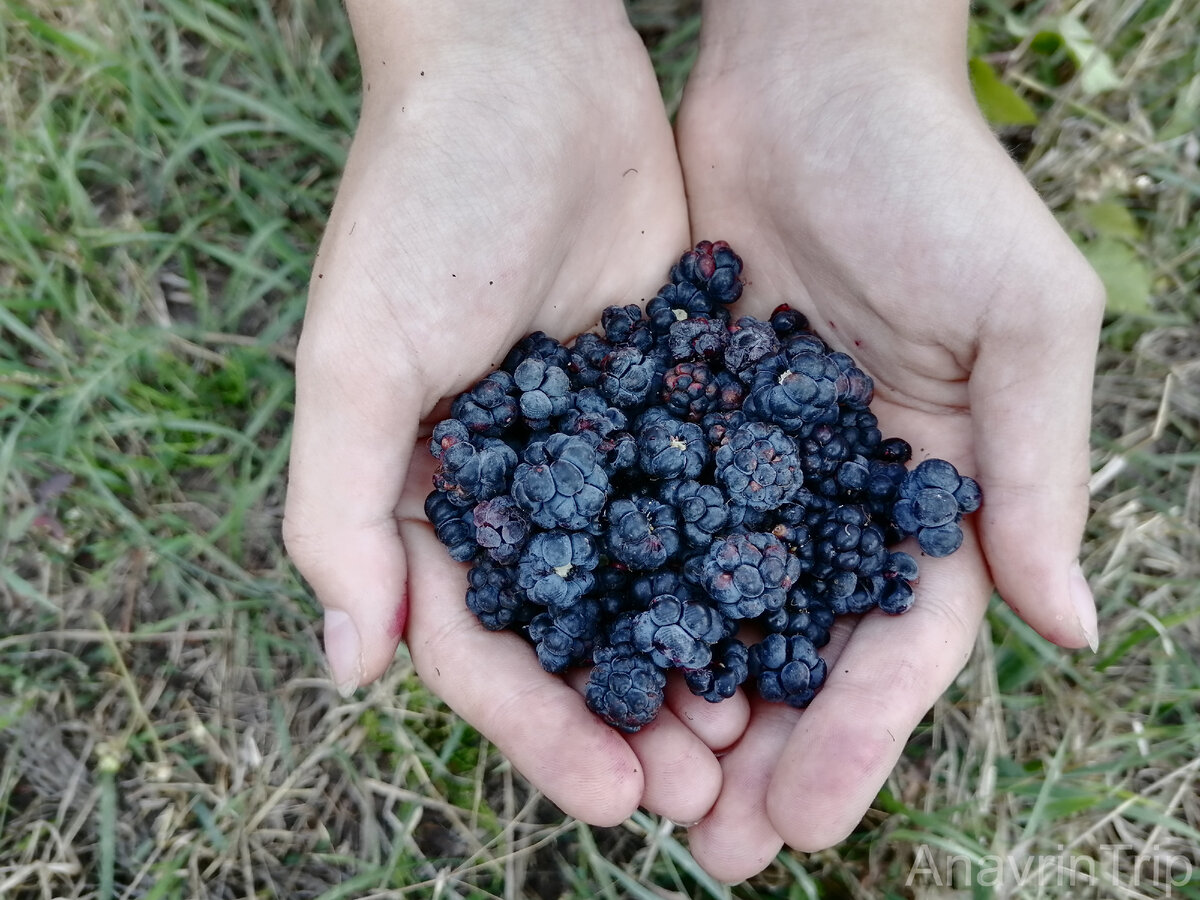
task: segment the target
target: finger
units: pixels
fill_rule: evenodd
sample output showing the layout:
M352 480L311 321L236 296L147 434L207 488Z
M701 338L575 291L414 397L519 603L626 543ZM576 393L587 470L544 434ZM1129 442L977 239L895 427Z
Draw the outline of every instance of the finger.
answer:
M691 824L703 818L715 802L721 788L721 768L711 749L669 709L660 710L654 721L635 733L625 735L625 739L642 764L644 783L640 806L673 822ZM571 673L568 681L581 695L587 682L588 670L580 669Z
M324 644L333 679L344 696L381 675L392 659L405 623L406 560L393 513L408 467L420 412L409 377L386 366L373 364L372 357L324 322L315 325L310 318L298 352L296 374L296 404L283 535L290 556L326 611Z
M645 791L645 769L626 740L587 709L582 697L559 677L543 671L530 645L511 632L487 632L465 605L466 567L452 563L427 524L405 519L399 526L409 552L409 585L412 597L406 640L417 673L436 695L490 740L518 770L564 812L595 826L613 826L625 820L637 807Z
M668 678L666 703L675 716L681 721L712 751L721 751L733 745L742 735L749 721L750 707L745 695L740 689L732 696L713 704L691 693L683 678Z
M826 849L844 839L860 821L896 763L909 735L967 662L992 589L972 530L968 525L963 546L951 558L922 560L917 599L910 611L896 618L877 612L861 617L844 649L829 668L827 681L790 735L769 788L767 808L773 826L790 846L803 851Z
M1104 292L1083 261L1075 284L1054 296L1054 310L1033 328L1027 321L1003 325L1004 332L984 339L970 381L979 480L985 493L980 515L980 538L999 594L1023 619L1049 640L1066 647L1097 646L1098 636L1095 602L1077 561L1088 508L1089 440L1092 380Z
M801 713L786 706L755 699L749 701L750 723L739 742L721 759L722 785L721 793L709 814L689 831L689 848L697 862L714 878L727 883L740 882L762 871L782 848L784 841L767 816L767 794L773 772Z

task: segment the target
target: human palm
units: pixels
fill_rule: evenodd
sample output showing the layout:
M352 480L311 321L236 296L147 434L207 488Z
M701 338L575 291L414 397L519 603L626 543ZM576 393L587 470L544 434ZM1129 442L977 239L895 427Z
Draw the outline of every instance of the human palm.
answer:
M334 677L345 692L380 676L403 636L422 681L494 742L526 776L564 809L594 824L617 824L640 805L682 821L700 818L719 788L719 766L702 739L731 742L740 722L692 731L670 712L644 733L626 738L599 722L568 683L541 670L529 646L511 634L486 633L464 606L465 567L451 562L432 534L421 505L432 484L427 434L453 396L494 368L515 341L535 329L565 339L595 324L605 304L638 302L688 240L685 198L672 136L643 47L621 14L623 29L558 36L538 53L524 37L514 48L488 39L472 55L431 58L416 51L407 77L396 84L372 79L368 47L363 52L367 84L363 114L315 266L297 365L297 406L285 533L290 554L326 609L325 645Z
M695 237L729 240L747 259L742 312L763 316L783 300L807 314L816 330L873 375L881 429L912 442L915 459L941 455L981 481L986 503L959 552L946 560L922 560L917 604L900 619L871 614L839 632L826 652L831 676L823 690L804 714L756 704L745 737L722 760L724 787L712 814L692 831L692 849L705 868L731 881L764 867L783 842L809 851L832 845L852 831L892 768L910 732L966 662L994 583L1009 604L1047 638L1071 648L1095 641L1095 613L1075 560L1086 512L1087 436L1094 348L1103 296L1094 275L982 122L964 79L932 77L918 69L872 78L869 73L821 86L795 62L763 53L732 66L696 67L676 130Z

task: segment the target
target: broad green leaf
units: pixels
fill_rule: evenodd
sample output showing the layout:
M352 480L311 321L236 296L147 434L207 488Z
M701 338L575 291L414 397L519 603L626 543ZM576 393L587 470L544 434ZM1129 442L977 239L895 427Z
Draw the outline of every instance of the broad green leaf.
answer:
M1126 238L1132 240L1138 240L1141 236L1141 229L1128 208L1123 204L1114 200L1106 200L1086 205L1080 208L1081 214L1098 237Z
M1139 258L1134 248L1120 238L1103 236L1091 241L1085 241L1080 244L1080 249L1102 279L1107 291L1107 311L1112 314L1144 315L1150 312L1151 276L1146 266Z
M998 126L1033 125L1037 123L1037 115L1025 100L1009 85L1004 82L992 66L982 59L976 57L969 60L969 73L976 100L982 112L989 122Z
M1080 82L1085 94L1091 95L1120 86L1123 82L1115 69L1111 58L1097 47L1091 34L1083 22L1073 15L1068 14L1059 18L1059 31L1071 55L1079 67Z
M1194 76L1185 88L1177 94L1170 117L1157 136L1160 141L1165 141L1180 137L1200 130L1200 74Z

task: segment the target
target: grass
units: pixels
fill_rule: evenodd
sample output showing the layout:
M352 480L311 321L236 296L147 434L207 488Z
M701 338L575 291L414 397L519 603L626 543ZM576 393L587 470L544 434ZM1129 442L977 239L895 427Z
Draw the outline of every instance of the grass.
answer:
M488 745L425 692L401 654L384 680L343 703L323 675L313 601L282 555L278 533L291 411L291 363L309 267L357 112L356 61L341 9L309 0L86 0L73 4L3 0L0 46L0 358L0 674L0 896L18 898L465 897L1200 897L1200 878L1180 879L1200 866L1200 440L1200 176L1197 172L1200 83L1197 0L1099 0L1077 4L978 4L973 50L1037 117L999 130L1056 214L1103 271L1120 301L1106 323L1097 374L1093 503L1083 562L1102 605L1103 644L1097 658L1050 649L996 604L967 669L927 718L863 824L841 847L811 855L784 853L759 877L730 889L711 882L689 857L685 834L640 813L620 828L592 829L561 816ZM681 0L633 0L630 11L651 49L671 108L694 57L697 14ZM1070 12L1104 56L1082 57L1063 37ZM1111 65L1103 90L1084 74Z

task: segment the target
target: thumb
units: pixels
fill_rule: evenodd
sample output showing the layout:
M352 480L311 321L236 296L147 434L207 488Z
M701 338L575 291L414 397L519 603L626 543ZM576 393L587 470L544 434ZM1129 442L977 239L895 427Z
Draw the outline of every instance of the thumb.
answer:
M1065 647L1098 646L1098 628L1095 601L1077 560L1088 510L1089 448L1092 385L1097 341L1103 307L1103 289L1087 264L1069 292L1053 297L1054 310L1035 320L1028 305L1025 319L982 339L969 385L983 503L980 513L980 538L999 595L1031 626L1050 641Z
M296 371L296 402L283 537L289 554L325 609L324 646L332 678L343 697L381 676L392 660L407 621L407 564L394 513L408 470L420 413L410 392L393 386L406 382L397 372L390 378L362 352L324 351L322 336L309 334L299 347Z

